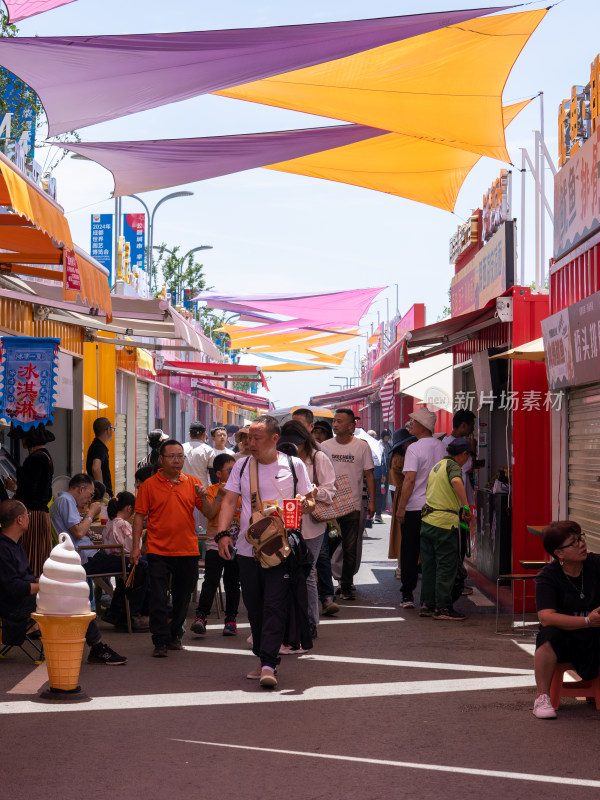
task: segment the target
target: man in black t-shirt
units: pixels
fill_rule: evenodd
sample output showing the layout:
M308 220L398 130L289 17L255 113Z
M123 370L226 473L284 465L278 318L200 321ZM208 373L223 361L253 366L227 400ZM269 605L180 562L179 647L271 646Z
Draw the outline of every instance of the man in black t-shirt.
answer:
M93 429L95 437L90 446L87 453L86 464L86 472L95 480L102 482L106 488L107 493L111 498L113 495L112 477L110 470L109 452L106 444L111 440L115 429L108 418L100 417L93 422Z

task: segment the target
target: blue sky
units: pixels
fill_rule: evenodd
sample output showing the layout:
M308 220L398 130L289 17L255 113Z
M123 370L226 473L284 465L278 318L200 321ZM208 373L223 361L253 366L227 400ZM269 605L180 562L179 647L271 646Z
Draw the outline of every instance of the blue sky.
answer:
M208 283L223 292L330 291L369 286L389 286L363 321L366 330L386 314L386 296L392 314L396 303L395 283L399 283L399 306L403 313L415 302L426 302L428 323L436 320L445 304L452 269L448 263L448 241L458 225L480 204L483 193L505 165L484 157L469 176L461 192L455 214L364 189L266 170L255 170L185 186L195 196L168 202L156 214L155 243L179 244L183 252L203 243L214 246L203 258ZM161 0L81 0L19 24L21 35L66 35L139 33L283 25L442 11L450 7L477 8L479 3L466 2L449 5L435 0L395 2L388 0L318 0L259 2L232 0L225 4L182 0L168 4ZM563 0L548 13L516 64L503 94L506 104L544 91L546 142L556 163L558 102L570 95L571 85L588 83L590 63L600 49L600 4L595 0ZM83 141L208 136L330 125L330 120L213 96L205 96L81 130ZM91 212L111 213L112 175L95 164L65 159L56 170L60 203L64 206L76 241L89 250ZM341 369L272 377L271 398L281 406L307 401L310 395L328 391L339 375L352 376L354 359L351 352ZM533 131L540 126L540 106L536 99L507 130L508 148L515 164L521 164L521 146L533 151ZM528 180L526 282L533 280L533 182ZM515 215L520 218L520 173L514 173L513 191ZM123 199L123 211L135 212L143 210L135 200ZM168 191L147 193L144 199L152 207ZM534 3L523 8L539 8L543 3ZM547 256L552 255L548 232Z

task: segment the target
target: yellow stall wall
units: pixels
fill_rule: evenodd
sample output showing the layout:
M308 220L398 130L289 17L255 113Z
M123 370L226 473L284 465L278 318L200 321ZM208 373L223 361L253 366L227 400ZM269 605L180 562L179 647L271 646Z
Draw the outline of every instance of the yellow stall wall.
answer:
M84 411L84 433L83 437L84 449L84 467L88 448L94 438L93 423L97 416L107 417L114 426L115 417L116 387L116 353L115 346L95 343L84 343L84 394L96 401L98 388L99 401L108 407L100 410L99 416L96 411ZM114 485L115 465L114 444L112 440L108 444L111 473Z

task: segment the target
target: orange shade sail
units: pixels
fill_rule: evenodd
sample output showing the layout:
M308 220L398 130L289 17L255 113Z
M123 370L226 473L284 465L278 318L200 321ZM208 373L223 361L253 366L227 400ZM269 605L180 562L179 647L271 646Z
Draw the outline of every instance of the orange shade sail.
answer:
M501 96L508 76L521 51L548 11L539 10L477 18L330 62L215 92L220 95L371 126L415 138L425 138L446 146L509 161L505 143Z
M274 170L330 180L380 191L437 207L453 212L461 188L470 171L481 158L477 154L423 139L391 133L386 135L316 154L271 165L265 168ZM506 107L503 112L504 125L508 125L531 100L527 100Z

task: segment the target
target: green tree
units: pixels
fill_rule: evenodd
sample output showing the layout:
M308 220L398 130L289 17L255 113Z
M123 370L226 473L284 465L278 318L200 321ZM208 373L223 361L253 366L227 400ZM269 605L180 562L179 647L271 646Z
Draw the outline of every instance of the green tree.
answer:
M447 298L448 298L447 303L443 308L441 313L438 316L436 321L440 321L449 318L451 315L451 285L448 289Z
M19 140L23 133L31 128L32 121L35 117L35 128L34 135L40 134L42 141L46 138L48 126L45 113L40 100L35 91L15 75L4 67L0 67L0 118L4 118L9 111L13 114L11 122L11 136L5 140L5 153L10 154L14 146L13 142ZM8 22L8 15L0 10L0 37L11 38L18 36L18 30L17 26ZM52 171L70 152L57 149L53 157L45 164L44 177L48 177ZM82 141L78 133L73 131L54 137L57 141ZM30 154L25 154L28 159Z
M200 291L213 289L206 283L203 264L196 261L194 253L189 254L185 260L181 257L179 244L169 249L165 243L161 243L158 247L158 253L153 265L153 285L152 290L156 298L162 291L162 284L171 296L173 303L182 303L185 290L190 290L190 297L194 297ZM196 320L200 324L205 335L216 340L222 352L227 352L230 340L226 332L217 332L219 328L238 317L226 312L215 312L211 309L203 308L195 312Z

